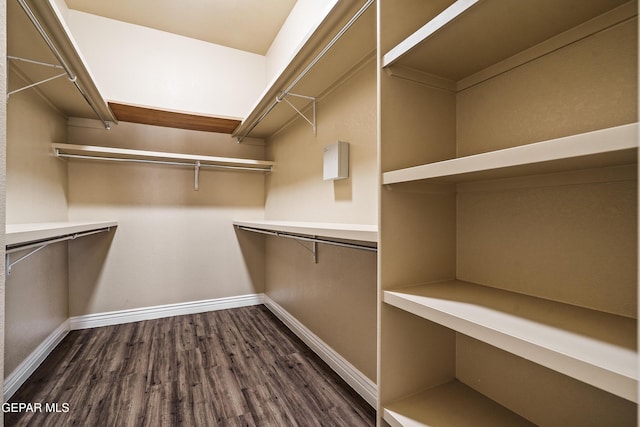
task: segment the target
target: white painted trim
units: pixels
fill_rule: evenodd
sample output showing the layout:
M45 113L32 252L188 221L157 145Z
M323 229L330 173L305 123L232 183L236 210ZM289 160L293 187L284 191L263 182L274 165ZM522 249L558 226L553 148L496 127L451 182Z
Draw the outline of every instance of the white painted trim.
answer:
M35 371L40 365L63 339L68 333L70 329L69 324L69 320L66 320L57 328L24 360L15 368L13 372L6 377L4 381L4 402L8 401L20 387Z
M265 294L262 303L288 327L293 332L304 342L360 395L373 407L377 408L377 385L328 345L295 318L282 307Z
M71 330L85 329L161 318L199 313L262 304L263 302L263 294L250 294L244 295L214 299L172 304L108 312L72 317L69 320Z

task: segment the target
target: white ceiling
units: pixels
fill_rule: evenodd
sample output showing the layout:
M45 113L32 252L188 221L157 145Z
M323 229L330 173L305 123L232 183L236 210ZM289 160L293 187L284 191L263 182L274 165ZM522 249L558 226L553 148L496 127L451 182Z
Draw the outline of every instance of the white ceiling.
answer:
M263 55L267 53L269 47L295 4L297 0L108 0L65 0L67 6L71 9L160 30L188 37Z

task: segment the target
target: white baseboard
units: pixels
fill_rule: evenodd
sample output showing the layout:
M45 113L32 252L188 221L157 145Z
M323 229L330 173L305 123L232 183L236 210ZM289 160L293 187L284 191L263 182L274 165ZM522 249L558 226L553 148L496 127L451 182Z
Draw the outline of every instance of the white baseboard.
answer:
M8 401L20 387L35 371L46 358L70 331L68 319L57 328L19 365L15 368L13 372L6 377L4 381L4 402Z
M360 395L373 407L376 408L377 402L377 385L312 332L282 307L266 295L263 295L263 304L275 315L322 359Z
M222 298L156 306L108 312L72 317L69 320L71 330L86 329L134 322L183 315L193 314L226 309L262 304L263 302L263 294L252 294Z

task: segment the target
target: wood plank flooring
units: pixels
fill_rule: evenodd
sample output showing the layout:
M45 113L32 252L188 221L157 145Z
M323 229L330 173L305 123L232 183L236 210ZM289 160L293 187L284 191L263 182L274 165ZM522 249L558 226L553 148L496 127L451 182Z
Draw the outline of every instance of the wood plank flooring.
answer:
M375 411L347 385L264 306L252 306L71 332L12 398L9 402L41 403L43 411L4 413L6 426L346 426L375 426ZM58 412L47 412L46 403L58 403ZM66 413L63 404L69 404Z

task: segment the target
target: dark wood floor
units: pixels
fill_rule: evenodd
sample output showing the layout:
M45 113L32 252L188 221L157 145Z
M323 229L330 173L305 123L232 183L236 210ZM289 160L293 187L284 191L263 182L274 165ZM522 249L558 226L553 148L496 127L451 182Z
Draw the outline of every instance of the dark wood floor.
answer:
M371 426L375 424L375 411L351 389L276 318L263 306L247 307L71 332L12 398L11 402L42 403L42 412L5 413L5 426L305 426ZM58 403L58 412L46 412L46 403Z

